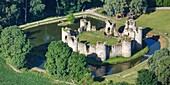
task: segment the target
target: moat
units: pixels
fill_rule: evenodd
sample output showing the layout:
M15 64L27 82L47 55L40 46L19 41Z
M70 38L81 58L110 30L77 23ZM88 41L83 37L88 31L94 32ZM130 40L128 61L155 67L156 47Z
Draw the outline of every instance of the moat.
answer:
M45 58L45 52L46 54L48 44L52 41L57 40L55 41L61 40L61 29L63 26L58 26L58 23L61 23L59 22L57 23L56 23L45 25L40 26L36 27L26 30L26 32L29 36L29 38L31 42L32 45L34 46L33 51L36 54L33 54L37 57L34 59L39 59L34 61L32 62L36 62L35 66L39 66L44 62ZM128 69L132 67L133 67L141 62L142 62L143 58L142 58L129 62L113 65L101 66L95 66L89 65L90 68L94 76L99 76L108 75L120 72ZM149 46L150 49L149 54L153 54L154 51L160 49L160 44L156 41L149 43L146 42L154 41L149 39L145 41ZM92 25L95 25L97 29L99 29L105 27L105 23L99 20L92 18L88 17L87 20L91 21ZM72 30L77 30L79 28L80 24L79 22L80 18L78 19L76 19L75 23L70 25L64 26L66 27L72 28ZM153 45L159 46L157 47L159 48L152 48L154 47ZM35 61L39 61L38 63Z

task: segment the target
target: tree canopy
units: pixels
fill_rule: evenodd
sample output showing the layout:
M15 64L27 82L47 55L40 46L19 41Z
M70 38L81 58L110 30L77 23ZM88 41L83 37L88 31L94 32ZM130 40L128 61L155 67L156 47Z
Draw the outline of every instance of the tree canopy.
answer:
M127 6L126 0L103 0L104 4L105 3L103 7L104 7L104 9L109 16L110 14L110 16L114 14L115 15L121 13L123 13L125 10L126 4Z
M164 49L159 50L154 53L151 58L149 58L148 62L149 70L157 76L158 80L159 81L163 84L167 84L170 83L170 51L168 49L164 48Z
M94 80L89 78L92 78L91 74L88 68L87 67L85 56L85 55L73 52L72 51L72 50L67 44L62 42L63 41L53 41L53 43L52 41L48 47L48 50L46 54L47 60L45 64L45 67L48 72L53 76L57 77L59 79L69 80L73 80L75 82L80 83L84 82L82 83L90 83L88 82ZM86 79L90 79L89 81Z
M132 0L130 4L130 12L132 12L136 14L139 14L146 13L148 5L147 7L147 1L145 0Z
M71 22L72 23L74 23L75 19L75 15L74 17L73 13L69 13L71 14L67 15L67 20Z
M137 83L135 84L140 85L158 85L158 81L157 78L154 73L151 72L147 69L143 69L139 71L138 70L138 74Z
M5 58L9 61L6 61L18 68L20 68L24 66L26 62L25 59L26 56L29 52L31 48L31 46L29 40L27 40L26 36L22 30L21 32L21 29L19 27L15 26L9 26L11 27L6 27L2 32L0 38L0 50L1 50L4 57Z

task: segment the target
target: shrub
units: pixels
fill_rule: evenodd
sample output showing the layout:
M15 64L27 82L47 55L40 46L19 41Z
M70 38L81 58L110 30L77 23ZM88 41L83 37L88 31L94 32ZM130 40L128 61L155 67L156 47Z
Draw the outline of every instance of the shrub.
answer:
M73 13L71 13L67 16L67 20L71 22L72 23L74 23L75 19L75 15L74 17Z

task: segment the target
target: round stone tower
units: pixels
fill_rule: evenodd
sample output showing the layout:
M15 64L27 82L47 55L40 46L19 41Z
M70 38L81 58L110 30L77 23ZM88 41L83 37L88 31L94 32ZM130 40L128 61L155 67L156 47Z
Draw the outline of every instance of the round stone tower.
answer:
M142 27L138 27L138 29L135 37L136 43L135 44L136 50L138 50L142 49L142 38L143 28Z
M128 41L124 41L126 40L122 41L122 56L127 57L131 57L131 40L130 42Z
M106 60L106 44L104 42L104 44L100 42L97 42L96 49L96 53L97 55L101 60L102 61Z

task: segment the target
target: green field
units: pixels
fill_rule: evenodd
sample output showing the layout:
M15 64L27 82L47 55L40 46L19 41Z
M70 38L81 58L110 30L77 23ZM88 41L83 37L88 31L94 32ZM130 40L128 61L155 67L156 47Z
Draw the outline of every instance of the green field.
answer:
M90 43L92 45L96 45L97 42L101 42L102 43L106 42L106 44L111 46L112 45L118 43L118 40L114 37L108 37L103 34L105 33L100 31L97 31L93 32L84 32L80 34L77 36L80 40L81 41L86 41Z
M15 72L7 65L5 63L2 59L1 57L0 59L0 85L64 85L66 84L57 83L57 84L53 82L53 80L46 78L42 77L44 76L39 76L34 74L30 72L17 73Z
M164 33L168 33L170 36L170 10L163 10L161 11L156 11L152 13L148 14L144 14L137 19L137 26L140 26L146 28L152 28L154 32L155 31L158 31Z

